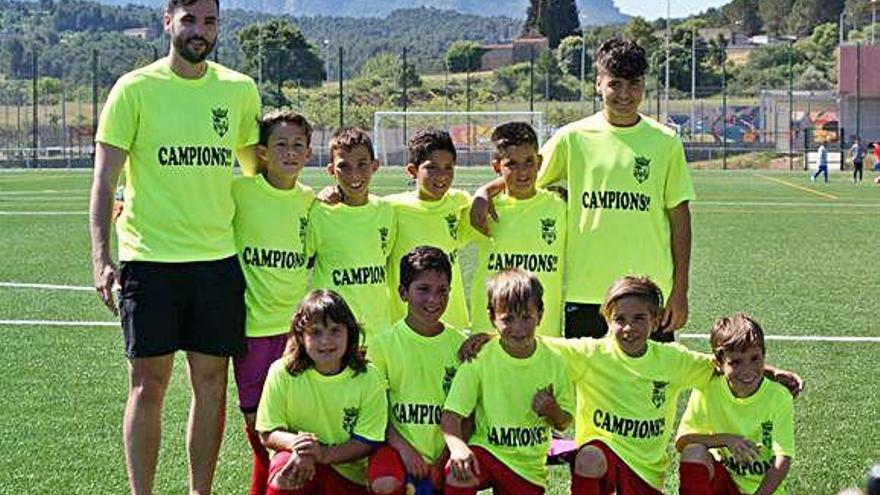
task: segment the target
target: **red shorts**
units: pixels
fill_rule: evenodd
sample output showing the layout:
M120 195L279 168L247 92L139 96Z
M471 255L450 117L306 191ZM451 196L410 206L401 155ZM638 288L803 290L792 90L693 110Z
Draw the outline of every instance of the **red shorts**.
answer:
M713 495L741 495L740 491L724 464L716 459L713 459L714 467L714 475L711 480L711 491Z
M373 452L369 460L367 472L368 484L372 486L373 482L380 478L390 477L396 480L401 486L401 493L412 493L417 495L436 492L432 487L431 479L419 480L407 475L405 466L398 452L388 444L384 444ZM437 473L432 472L432 477L436 486L443 486L443 472Z
M601 492L606 494L615 493L618 495L662 495L662 492L658 490L646 482L636 473L615 453L606 445L602 442L598 440L594 440L584 445L590 445L599 448L603 453L606 459L607 469L606 475L600 480Z
M452 487L447 483L444 490L444 494L452 494L459 495L470 494L474 495L480 490L492 487L494 495L541 495L545 493L544 487L531 483L520 476L486 450L478 446L470 446L475 456L481 472L478 486L471 488L462 488ZM447 467L447 477L450 471Z
M328 465L318 464L313 478L297 489L288 490L278 489L270 480L266 495L369 495L366 487L355 483L345 478ZM285 465L290 457L290 452L279 452L272 458L269 470L269 480L273 479L275 473Z

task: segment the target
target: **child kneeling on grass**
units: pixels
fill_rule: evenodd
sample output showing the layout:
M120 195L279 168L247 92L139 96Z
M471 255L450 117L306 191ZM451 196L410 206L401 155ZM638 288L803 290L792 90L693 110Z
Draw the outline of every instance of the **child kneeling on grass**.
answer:
M664 307L661 290L650 278L627 276L614 283L607 293L601 311L609 326L609 333L601 339L546 339L547 344L556 349L566 358L569 373L577 387L576 441L579 446L572 467L572 495L661 495L670 462L668 452L679 394L686 389L707 387L716 372L712 355L693 352L678 344L663 344L648 340L649 336L659 328ZM795 395L803 385L799 377L764 366L763 371L782 383ZM465 359L476 354L481 343L492 338L482 334L470 338L461 353Z
M543 313L543 289L535 276L518 268L497 274L488 283L488 307L489 317L501 338L488 343L479 358L462 365L455 377L444 407L441 425L450 453L444 494L475 494L478 490L493 487L494 493L502 495L544 494L548 473L545 462L550 446L552 429L563 430L571 424L574 407L573 387L566 374L565 360L534 335ZM475 421L475 431L467 444L462 433L462 421L472 414Z
M283 356L270 367L257 413L256 427L265 446L275 452L270 465L267 495L325 495L366 494L366 463L372 448L384 440L387 417L386 387L380 373L366 361L359 349L360 328L346 302L335 292L324 290L310 292L303 300L293 319L290 337Z
M783 482L788 473L795 450L793 428L793 399L782 385L763 379L765 349L763 329L755 320L743 314L716 319L710 337L717 373L706 388L692 393L678 432L676 446L681 453L680 478L680 495L744 494L765 495L786 493Z

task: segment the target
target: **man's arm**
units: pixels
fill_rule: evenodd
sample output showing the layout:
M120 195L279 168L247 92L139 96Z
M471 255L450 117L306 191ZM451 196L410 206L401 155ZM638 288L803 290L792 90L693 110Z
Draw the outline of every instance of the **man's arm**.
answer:
M250 145L236 151L236 157L240 167L242 175L247 176L256 176L260 171L258 168L258 163L256 151L256 145Z
M113 295L113 286L117 279L117 269L113 262L110 247L110 233L113 198L114 191L128 155L127 151L101 142L96 142L93 182L91 190L89 213L92 253L93 279L95 287L104 303L113 314L119 314Z
M688 315L689 267L690 263L692 235L691 230L691 218L689 208L689 203L685 201L671 209L667 210L671 234L671 246L673 265L673 286L667 302L660 329L665 332L673 332L683 327L687 321Z

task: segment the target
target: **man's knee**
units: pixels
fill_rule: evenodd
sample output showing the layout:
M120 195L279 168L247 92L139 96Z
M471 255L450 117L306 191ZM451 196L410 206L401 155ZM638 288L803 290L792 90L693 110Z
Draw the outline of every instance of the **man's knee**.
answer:
M372 481L370 485L371 493L387 495L393 494L402 493L402 484L400 480L390 476L383 476Z
M130 381L129 395L141 404L149 403L158 404L162 403L171 375L171 359L159 358L133 359L130 363L129 373Z
M472 478L468 480L460 480L454 476L451 471L446 474L445 481L445 485L456 488L473 488L478 486L480 481L475 478Z
M204 354L194 353L188 353L189 371L190 379L194 393L197 397L204 396L210 396L220 398L225 397L228 369L228 358L224 357L210 356Z
M604 477L607 472L608 466L606 457L603 451L599 448L593 445L584 445L578 452L575 459L574 468L575 474L582 477L593 478L599 478Z
M713 459L707 447L701 444L687 444L681 452L680 459L680 463L692 463L704 465L709 470L710 478L713 478L714 466Z

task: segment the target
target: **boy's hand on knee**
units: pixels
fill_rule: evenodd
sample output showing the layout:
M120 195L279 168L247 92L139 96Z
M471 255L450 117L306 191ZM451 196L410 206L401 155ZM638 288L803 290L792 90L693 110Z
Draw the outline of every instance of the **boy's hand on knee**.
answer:
M407 473L418 479L426 479L430 474L431 466L425 462L424 458L415 449L408 445L401 447L398 451Z
M486 333L476 333L467 338L461 345L458 351L457 356L460 362L468 362L476 358L483 346L490 341L494 337L490 334Z
M463 482L467 482L476 481L481 473L478 462L472 450L465 446L460 449L455 449L450 452L449 466L451 473L456 480Z
M286 490L301 488L305 483L313 478L315 473L314 459L307 456L301 456L293 452L288 461L282 469L278 471L272 482L276 487Z
M751 441L743 437L736 435L725 435L724 442L727 447L733 455L736 460L740 462L747 461L751 462L757 460L759 447Z

